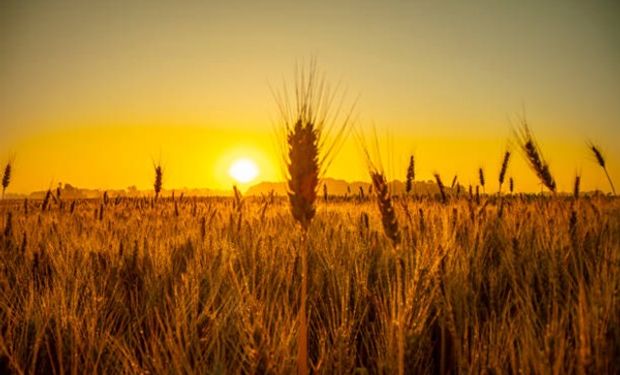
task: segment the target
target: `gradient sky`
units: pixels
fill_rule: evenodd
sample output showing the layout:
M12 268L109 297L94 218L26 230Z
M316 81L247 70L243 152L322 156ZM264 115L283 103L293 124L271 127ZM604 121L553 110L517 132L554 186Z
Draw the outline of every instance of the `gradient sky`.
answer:
M315 56L328 79L345 85L350 99L358 98L356 112L361 128L374 127L389 142L387 173L393 178L402 178L408 153L416 153L419 179L429 179L436 170L448 181L456 172L462 184L475 183L479 166L484 166L493 181L517 117L525 111L561 190L570 190L575 173L581 173L583 190L598 188L608 191L606 180L586 148L586 140L595 141L606 151L610 172L620 186L620 22L620 4L616 1L460 1L448 2L422 1L228 1L224 2L116 1L16 1L0 2L0 162L16 154L12 192L38 191L58 182L93 188L151 187L151 161L161 156L166 168L165 188L196 187L230 188L232 181L225 171L236 157L250 157L259 164L262 180L282 180L279 150L274 144L273 119L278 116L270 88L292 79L295 63ZM338 154L326 175L351 180L367 179L364 161L352 137ZM518 190L539 191L539 185L517 152L508 175L514 176Z

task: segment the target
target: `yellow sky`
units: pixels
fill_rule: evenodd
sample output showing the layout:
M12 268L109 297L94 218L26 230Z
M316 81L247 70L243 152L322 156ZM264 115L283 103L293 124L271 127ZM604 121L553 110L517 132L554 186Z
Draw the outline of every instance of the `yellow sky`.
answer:
M236 157L254 158L260 169L260 180L282 179L279 149L274 145L273 120L278 113L269 87L292 79L295 62L315 55L330 82L342 82L350 99L359 98L356 110L360 128L376 127L380 137L392 140L387 171L394 178L402 178L408 153L416 153L419 179L429 179L436 170L449 180L456 173L463 184L475 181L477 168L483 165L493 180L516 117L525 110L561 189L570 191L575 173L582 173L583 189L609 188L585 146L587 140L598 142L606 152L612 178L620 178L620 151L615 147L620 139L620 38L619 7L615 2L544 4L526 1L516 5L482 1L466 3L335 1L302 4L280 1L226 3L186 2L181 6L166 2L104 2L94 5L71 1L5 1L0 6L0 161L16 153L16 168L10 191L23 192L47 188L51 183L66 182L83 187L101 188L150 187L152 182L151 159L163 155L167 188L196 187L229 188L232 182L226 171ZM351 180L367 179L363 158L352 138L343 147L326 175ZM510 172L521 190L539 191L538 183L516 151Z

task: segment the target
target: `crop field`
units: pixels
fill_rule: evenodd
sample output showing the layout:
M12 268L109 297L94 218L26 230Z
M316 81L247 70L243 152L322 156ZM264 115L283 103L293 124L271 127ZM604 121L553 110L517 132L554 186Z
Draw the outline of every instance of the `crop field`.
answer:
M315 218L304 231L292 217L288 199L278 196L217 198L134 198L112 197L74 201L53 196L43 201L4 200L0 205L0 372L112 374L119 373L291 374L298 370L300 290L303 248L307 257L307 359L310 372L326 374L415 373L526 373L549 374L580 373L617 373L620 369L620 202L607 196L498 195L432 197L393 196L393 212L399 226L398 242L390 239L374 193L361 198L331 197L317 201Z

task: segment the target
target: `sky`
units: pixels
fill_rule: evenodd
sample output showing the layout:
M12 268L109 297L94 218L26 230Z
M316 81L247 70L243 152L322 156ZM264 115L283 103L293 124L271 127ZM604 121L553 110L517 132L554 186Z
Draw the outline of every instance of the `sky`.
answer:
M605 177L587 150L587 141L594 141L604 150L611 177L620 182L620 80L620 4L616 1L442 1L225 1L99 1L1 1L0 5L0 163L14 157L14 175L8 192L40 191L61 182L81 187L111 189L135 185L144 190L153 185L152 161L161 160L165 168L165 188L202 187L229 189L234 182L226 171L237 158L253 159L260 169L259 180L283 180L281 139L274 135L279 116L272 92L294 79L294 67L313 58L334 88L339 86L347 104L355 102L356 133L376 129L388 177L403 179L409 154L416 154L418 179L428 180L436 171L449 180L457 173L462 184L476 183L478 167L484 167L489 181L494 181L506 146L515 152L508 174L514 177L517 191L540 191L540 186L513 142L513 130L523 115L527 117L561 190L571 190L575 174L582 175L582 189L610 190ZM349 180L368 180L366 166L356 137L349 136L324 175Z

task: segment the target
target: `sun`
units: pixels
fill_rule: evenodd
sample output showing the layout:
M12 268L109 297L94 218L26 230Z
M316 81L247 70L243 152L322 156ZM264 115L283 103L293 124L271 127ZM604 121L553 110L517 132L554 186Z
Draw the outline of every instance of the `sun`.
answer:
M259 170L255 162L246 158L238 159L232 163L228 171L230 176L235 180L240 183L248 183L254 180L259 174Z

